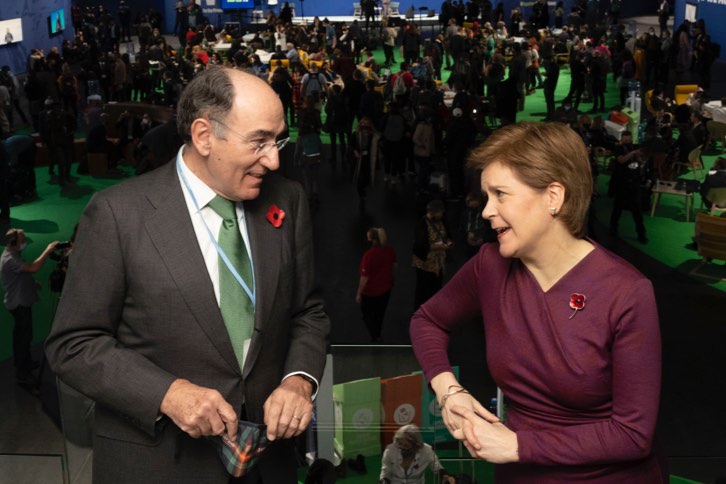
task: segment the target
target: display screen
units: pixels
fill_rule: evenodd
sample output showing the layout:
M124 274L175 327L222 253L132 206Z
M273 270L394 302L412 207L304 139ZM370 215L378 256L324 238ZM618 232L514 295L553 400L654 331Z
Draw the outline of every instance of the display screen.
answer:
M20 42L23 40L22 21L19 17L16 19L6 20L0 21L0 45L6 45Z
M684 19L694 23L696 22L697 10L697 6L696 4L686 3L685 6L685 12Z
M65 20L64 13L63 9L59 9L52 12L49 17L49 28L50 36L61 32L65 29Z
M254 8L254 0L221 0L221 9L250 9Z

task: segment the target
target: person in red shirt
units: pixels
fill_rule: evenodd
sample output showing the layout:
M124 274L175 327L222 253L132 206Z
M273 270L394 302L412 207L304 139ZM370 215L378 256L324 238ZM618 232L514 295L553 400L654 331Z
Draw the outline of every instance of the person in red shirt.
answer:
M364 253L360 266L360 278L355 300L360 304L364 322L371 336L372 342L380 342L382 325L393 284L393 272L397 265L396 253L393 248L387 245L387 237L384 229L373 227L368 230L367 239L371 244L371 248Z

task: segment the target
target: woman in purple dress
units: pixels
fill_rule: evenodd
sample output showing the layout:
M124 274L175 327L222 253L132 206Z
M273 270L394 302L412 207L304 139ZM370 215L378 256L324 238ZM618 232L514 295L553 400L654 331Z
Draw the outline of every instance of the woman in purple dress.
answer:
M586 218L593 185L586 147L574 131L560 124L522 123L500 129L470 155L471 166L482 170L481 184L489 199L482 213L498 234L498 244L485 244L441 291L414 313L410 328L415 353L438 399L447 428L476 457L496 464L496 481L510 484L523 482L658 483L666 480L653 446L659 401L661 369L661 349L657 310L651 282L629 264L585 237ZM447 358L449 335L458 324L478 315L483 318L488 368L509 403L506 423L502 423L465 390L456 379Z

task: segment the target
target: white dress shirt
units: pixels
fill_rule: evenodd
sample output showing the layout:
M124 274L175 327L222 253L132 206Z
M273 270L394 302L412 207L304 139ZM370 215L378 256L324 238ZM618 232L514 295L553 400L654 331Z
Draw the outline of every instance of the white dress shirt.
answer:
M185 199L199 246L212 284L218 306L220 301L219 274L219 256L211 237L216 240L223 221L222 217L207 205L217 194L191 171L184 160L183 156L184 146L182 146L177 153L176 161L184 176L179 175L179 180L182 186ZM246 247L247 253L252 264L253 258L246 223L243 202L236 202L236 209L238 226ZM313 382L313 400L317 394L318 384L317 379L304 372L294 372L285 376L283 380L294 375L303 375ZM246 359L251 340L245 340L243 357ZM254 286L249 288L254 292Z

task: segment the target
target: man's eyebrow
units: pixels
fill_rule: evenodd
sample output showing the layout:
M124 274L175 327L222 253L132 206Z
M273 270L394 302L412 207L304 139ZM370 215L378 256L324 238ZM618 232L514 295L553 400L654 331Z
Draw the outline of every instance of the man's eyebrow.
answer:
M244 135L246 138L251 140L263 138L277 138L277 133L273 131L261 129L252 131Z

